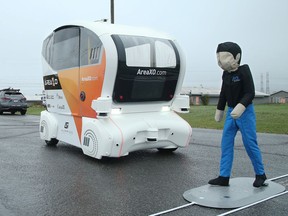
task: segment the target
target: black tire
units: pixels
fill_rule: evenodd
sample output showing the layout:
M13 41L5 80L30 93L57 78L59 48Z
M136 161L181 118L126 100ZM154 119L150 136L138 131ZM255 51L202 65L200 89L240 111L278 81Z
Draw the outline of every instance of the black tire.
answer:
M13 111L11 113L12 115L16 115L14 114L17 112Z
M157 148L159 152L168 153L174 152L174 151L178 149L177 147L175 148Z
M26 114L26 110L22 110L24 111L21 111L21 115L25 115Z
M55 138L52 138L52 139L48 141L49 140L45 140L47 146L56 146L58 143L60 141Z

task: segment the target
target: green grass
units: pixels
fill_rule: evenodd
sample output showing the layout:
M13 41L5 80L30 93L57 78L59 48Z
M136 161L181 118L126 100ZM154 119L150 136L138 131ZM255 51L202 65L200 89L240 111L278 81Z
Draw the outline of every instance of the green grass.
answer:
M288 134L288 104L266 104L264 105L255 105L255 109L257 121L257 132L269 133L282 134ZM190 124L192 128L200 128L219 129L223 129L224 119L219 123L215 122L214 118L216 106L191 106L190 113L186 114L180 114L180 116L186 120ZM46 109L40 105L35 105L28 108L27 114L34 115L40 115L41 110L42 111Z
M45 110L45 108L41 105L31 105L33 106L29 106L28 110L27 108L27 113L25 114L32 115L40 115L41 111Z
M271 133L284 134L288 134L288 104L272 104L270 105L259 105L255 106L255 109L257 121L257 131L262 132Z
M269 133L284 134L288 134L288 104L266 104L264 105L255 105L257 132ZM186 114L181 114L181 118L182 117L190 124L192 128L202 128L219 129L223 129L224 119L219 123L215 122L214 118L216 106L191 106L190 113Z
M215 114L216 106L191 106L190 108L190 112L187 114L180 114L180 116L186 120L191 126L193 128L203 128L218 129L222 129L224 124L223 120L219 123L215 122L214 118Z

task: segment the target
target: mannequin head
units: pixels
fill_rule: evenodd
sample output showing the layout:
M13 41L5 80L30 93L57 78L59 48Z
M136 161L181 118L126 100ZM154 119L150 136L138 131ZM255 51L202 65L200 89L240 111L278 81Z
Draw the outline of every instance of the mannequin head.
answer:
M217 48L217 52L216 50L218 65L225 71L232 72L237 70L240 65L241 57L242 53L241 49L238 44L231 42L226 42L224 43L220 43Z

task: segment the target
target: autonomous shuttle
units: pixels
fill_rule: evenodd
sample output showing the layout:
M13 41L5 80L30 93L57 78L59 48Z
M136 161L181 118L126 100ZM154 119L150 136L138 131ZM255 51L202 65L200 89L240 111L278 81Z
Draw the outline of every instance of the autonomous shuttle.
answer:
M64 25L56 29L44 40L42 51L43 79L46 101L46 110L41 113L39 130L41 139L45 141L47 145L55 145L60 141L82 148L83 154L99 159L103 157L119 157L127 155L131 152L146 149L157 149L161 151L173 151L180 147L187 147L192 135L192 127L176 113L189 113L189 97L180 93L185 73L185 59L184 55L175 39L167 34L146 28L132 27L113 24L105 22L81 22Z

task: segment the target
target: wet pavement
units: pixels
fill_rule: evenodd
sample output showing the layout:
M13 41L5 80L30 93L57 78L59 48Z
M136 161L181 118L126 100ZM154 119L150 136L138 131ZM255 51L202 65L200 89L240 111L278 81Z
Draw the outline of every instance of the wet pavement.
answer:
M182 196L186 190L207 184L208 180L217 176L219 164L220 150L221 130L193 129L193 137L189 146L184 149L179 149L173 153L167 154L160 153L156 150L148 150L135 152L121 158L104 158L100 160L94 159L84 155L80 149L61 142L55 147L49 147L40 139L38 129L39 116L0 115L0 215L6 216L13 215L66 215L114 215L148 215L179 206L187 203ZM275 135L258 133L258 139L268 179L288 173L288 135ZM287 215L288 209L287 203L288 195L284 195L233 214L234 215ZM241 137L238 133L236 141L234 161L232 177L254 177L253 169L241 141ZM216 209L197 206L191 206L164 215L217 215L229 211L226 209ZM276 181L287 187L288 183L288 177Z

